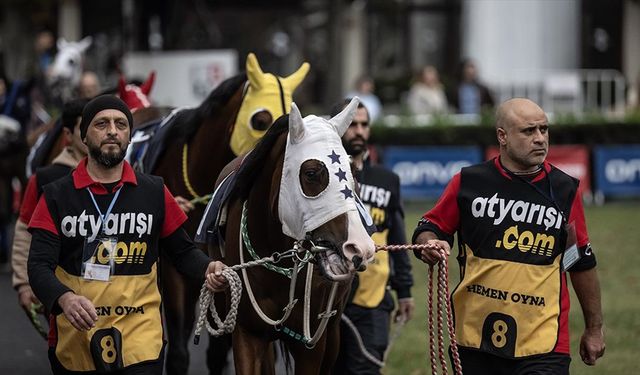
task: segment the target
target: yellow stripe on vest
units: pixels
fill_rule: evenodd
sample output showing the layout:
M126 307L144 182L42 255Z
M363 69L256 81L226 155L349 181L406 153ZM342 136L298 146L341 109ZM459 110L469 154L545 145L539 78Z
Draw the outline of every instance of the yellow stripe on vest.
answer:
M390 272L389 263L389 255L387 251L377 251L374 258L368 265L367 269L363 272L358 273L359 285L353 299L353 303L360 306L368 308L374 308L378 306L383 299ZM374 233L371 237L376 245L386 245L386 241L388 230Z

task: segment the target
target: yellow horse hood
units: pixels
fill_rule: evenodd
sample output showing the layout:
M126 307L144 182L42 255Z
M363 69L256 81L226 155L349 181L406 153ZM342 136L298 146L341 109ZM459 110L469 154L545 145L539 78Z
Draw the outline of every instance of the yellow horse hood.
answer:
M309 71L310 65L306 62L301 65L299 69L288 77L279 77L273 74L263 72L254 53L249 53L246 62L246 69L248 80L248 86L238 113L231 137L231 149L237 156L254 148L255 144L259 141L274 121L291 110L292 94L304 79ZM256 122L252 125L252 118L257 115L263 119L269 119L268 125L263 129L256 129L254 126Z

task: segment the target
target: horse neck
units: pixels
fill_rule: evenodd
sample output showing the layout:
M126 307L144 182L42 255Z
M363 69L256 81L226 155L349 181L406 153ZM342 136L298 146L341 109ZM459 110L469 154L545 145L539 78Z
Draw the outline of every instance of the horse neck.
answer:
M216 179L226 164L236 157L230 147L231 128L234 124L242 99L242 84L240 87L227 103L212 117L203 118L200 126L188 143L187 167L188 175L191 179L190 183L199 194L206 194L212 192ZM181 144L181 149L185 146Z
M263 249L265 253L260 256L269 256L275 251L281 252L292 248L292 240L282 233L282 225L279 219L278 210L278 203L279 187L282 174L282 170L284 155L284 149L288 133L284 133L278 140L272 149L269 159L257 174L246 202L248 209L248 225L252 239L266 245Z

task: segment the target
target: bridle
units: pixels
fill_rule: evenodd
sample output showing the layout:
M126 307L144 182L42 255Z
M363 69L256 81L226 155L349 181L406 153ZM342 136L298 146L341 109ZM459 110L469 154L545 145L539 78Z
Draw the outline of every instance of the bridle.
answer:
M320 322L315 332L311 334L310 322L311 318L311 287L313 279L313 264L310 262L315 253L328 251L329 248L314 244L310 237L295 241L292 248L282 252L273 252L270 257L259 258L250 241L247 225L248 210L245 200L243 204L239 235L239 253L240 263L231 267L227 267L223 272L230 284L232 302L229 313L224 322L220 320L217 314L212 293L203 284L200 297L200 315L198 319L194 341L199 341L200 331L205 324L208 331L213 337L234 331L237 309L242 291L242 285L236 271L241 270L244 283L250 300L256 314L267 324L274 327L275 331L281 331L286 335L301 342L308 348L313 348L323 335L330 318L336 315L337 311L333 307L339 281L332 282L331 290L324 311L317 316ZM291 279L289 283L288 303L283 309L283 315L277 319L270 318L259 305L252 288L246 268L261 265L273 272L279 273ZM295 297L295 290L298 274L305 266L307 267L305 283L305 288L303 312L303 333L301 334L283 325L288 319L294 307L298 301ZM288 269L274 265L284 258L291 258L294 266ZM211 328L206 318L207 310L210 310L218 329ZM244 248L254 259L247 262L244 257Z

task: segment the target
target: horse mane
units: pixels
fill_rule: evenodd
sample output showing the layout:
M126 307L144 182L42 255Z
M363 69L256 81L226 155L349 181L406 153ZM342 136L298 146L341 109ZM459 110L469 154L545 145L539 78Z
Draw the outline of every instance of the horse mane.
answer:
M247 79L246 73L242 73L225 80L216 87L200 105L196 108L184 110L178 113L175 120L178 125L171 128L166 139L176 140L185 142L190 140L195 134L205 119L210 118L214 118L220 109L226 104L239 88Z
M243 161L241 166L237 173L236 180L233 191L233 196L242 199L247 198L251 189L255 183L255 177L264 165L274 145L281 135L289 131L289 115L285 114L277 119L254 148Z

